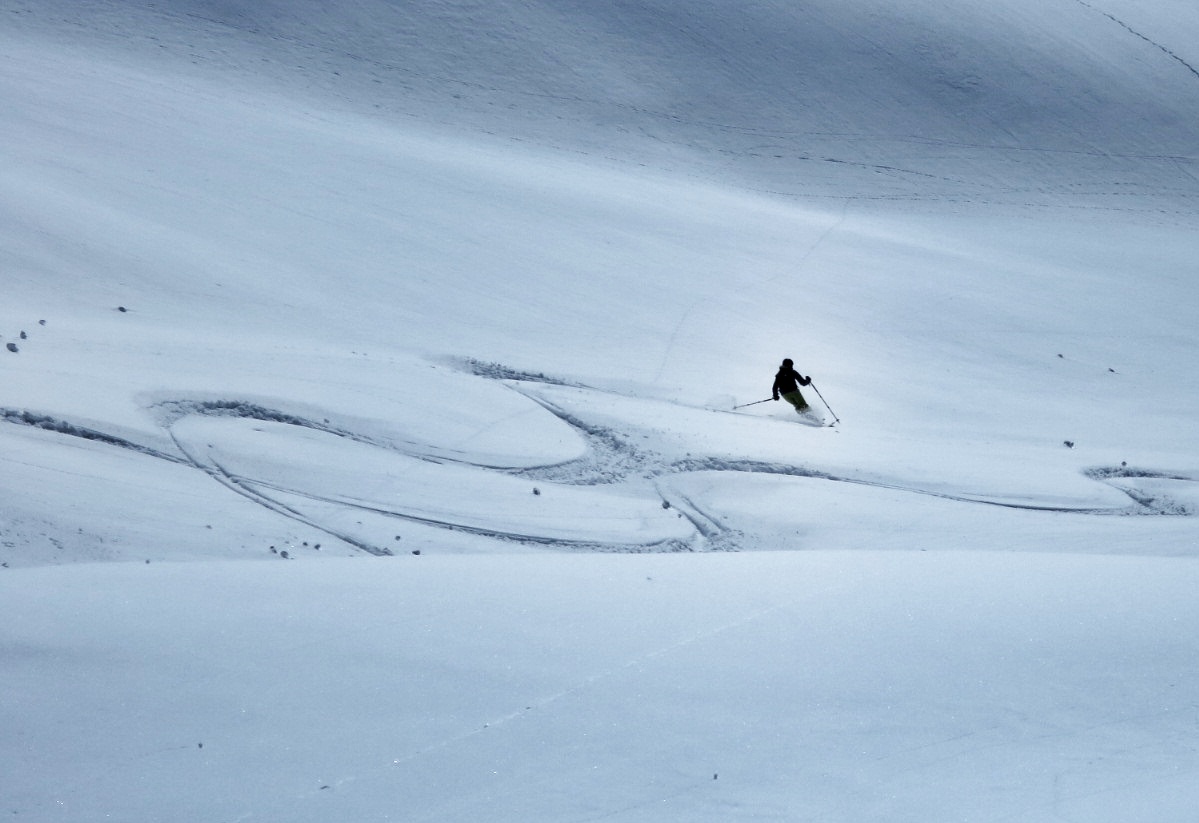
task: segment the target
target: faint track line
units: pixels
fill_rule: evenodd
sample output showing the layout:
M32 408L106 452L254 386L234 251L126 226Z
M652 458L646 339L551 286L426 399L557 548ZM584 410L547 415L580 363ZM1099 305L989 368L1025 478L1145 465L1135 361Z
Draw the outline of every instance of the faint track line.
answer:
M1105 17L1123 28L1131 34L1159 50L1181 65L1192 74L1199 79L1199 70L1175 52L1166 46L1135 29L1123 20L1084 0L1074 0L1080 5Z

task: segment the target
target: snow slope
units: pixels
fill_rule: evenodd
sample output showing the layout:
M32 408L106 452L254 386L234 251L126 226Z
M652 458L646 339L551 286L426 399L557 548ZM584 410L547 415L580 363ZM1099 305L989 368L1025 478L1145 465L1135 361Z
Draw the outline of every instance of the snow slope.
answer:
M787 552L726 555L433 557L312 563L108 564L87 569L38 568L1 578L7 683L21 698L1 703L7 744L4 801L13 818L40 820L682 820L1187 820L1195 807L1196 566L1177 560L1069 555Z
M5 661L3 762L22 764L0 784L0 800L16 819L823 819L1182 819L1195 802L1194 565L1199 468L1195 255L1199 13L1183 2L743 3L424 2L0 2L0 344L0 500L0 653ZM815 376L822 427L804 426L784 404L760 403L782 356Z

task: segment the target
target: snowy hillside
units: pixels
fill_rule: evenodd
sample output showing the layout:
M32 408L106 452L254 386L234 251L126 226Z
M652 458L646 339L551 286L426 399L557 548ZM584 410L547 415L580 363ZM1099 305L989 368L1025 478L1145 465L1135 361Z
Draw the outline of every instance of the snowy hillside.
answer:
M290 2L0 0L0 698L1 808L16 820L1185 820L1196 805L1196 628L1199 311L1199 11L1179 0L834 2ZM783 356L815 379L812 420L766 399Z

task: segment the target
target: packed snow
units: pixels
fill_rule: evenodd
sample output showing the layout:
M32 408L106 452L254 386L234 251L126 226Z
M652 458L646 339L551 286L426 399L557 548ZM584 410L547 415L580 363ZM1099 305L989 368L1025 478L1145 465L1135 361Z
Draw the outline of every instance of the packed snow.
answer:
M1182 0L697 2L563 0L285 2L0 0L0 764L0 813L16 821L931 821L1188 821L1199 807L1199 432L1199 279L1199 10ZM770 397L782 357L813 378L806 417Z

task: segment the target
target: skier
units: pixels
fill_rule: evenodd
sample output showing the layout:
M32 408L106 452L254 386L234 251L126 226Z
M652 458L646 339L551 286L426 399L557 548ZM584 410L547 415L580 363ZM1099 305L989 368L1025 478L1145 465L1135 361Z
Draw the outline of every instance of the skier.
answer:
M805 413L810 407L799 390L799 386L807 386L811 384L811 378L800 375L794 368L792 360L788 358L783 360L780 368L775 377L772 389L773 400L778 401L780 396L794 407L797 413Z

